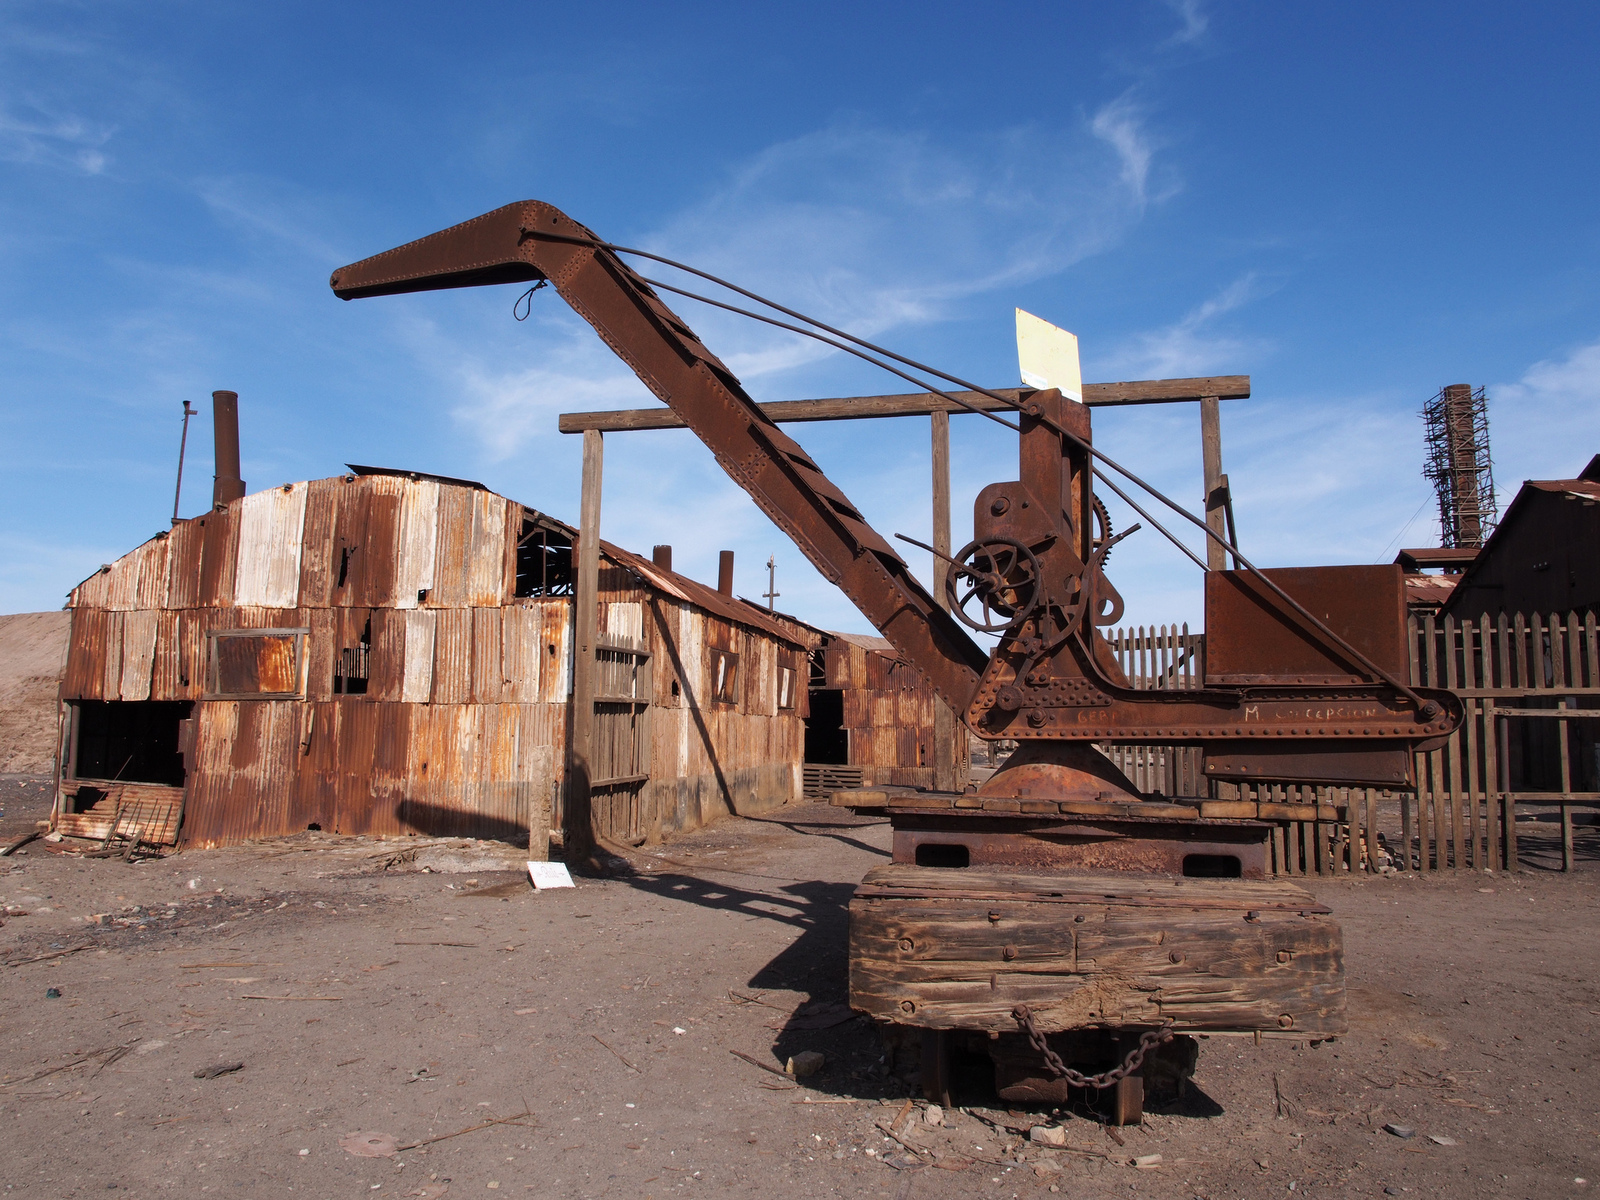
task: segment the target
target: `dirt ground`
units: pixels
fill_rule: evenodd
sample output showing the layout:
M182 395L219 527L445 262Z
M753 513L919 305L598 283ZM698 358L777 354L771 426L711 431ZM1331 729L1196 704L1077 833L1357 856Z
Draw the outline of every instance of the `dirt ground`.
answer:
M720 825L636 856L636 872L534 894L512 852L312 836L134 864L64 857L39 843L0 863L0 1106L6 1195L203 1194L640 1196L1090 1196L1568 1196L1600 1184L1595 1031L1600 1020L1600 897L1592 871L1312 881L1345 928L1351 1032L1330 1044L1205 1039L1191 1095L1117 1135L1083 1114L1065 1117L1066 1148L1041 1148L1017 1134L1049 1114L1010 1112L970 1083L940 1127L930 1126L911 1082L890 1072L876 1029L845 1013L845 904L855 882L886 855L888 828L818 805ZM824 1053L824 1069L797 1085L773 1073L799 1050ZM357 1157L339 1144L355 1131L394 1139L394 1156Z

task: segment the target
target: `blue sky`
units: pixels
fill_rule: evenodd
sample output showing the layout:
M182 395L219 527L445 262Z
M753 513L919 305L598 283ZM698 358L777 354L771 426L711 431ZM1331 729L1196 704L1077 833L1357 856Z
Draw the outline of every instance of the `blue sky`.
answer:
M577 517L579 440L556 433L557 412L655 403L553 293L541 293L526 324L511 319L515 288L338 302L325 286L331 268L517 199L547 199L608 238L681 257L959 374L1004 387L1017 382L1011 310L1019 305L1080 334L1086 380L1248 372L1255 398L1223 405L1224 450L1245 549L1264 565L1388 561L1396 547L1436 541L1417 410L1444 383L1487 385L1502 502L1523 478L1571 476L1600 448L1599 8L1580 4L936 4L677 5L8 3L0 12L0 611L56 608L74 582L167 525L183 399L196 403L183 514L210 501L210 390L240 392L244 474L252 488L336 473L350 460L470 477L564 519ZM782 606L832 628L866 628L685 432L609 436L603 533L637 550L670 541L680 570L713 581L718 549L736 549L741 593L765 591L765 559L777 554ZM798 437L882 532L929 536L927 421L794 426ZM874 368L683 301L678 310L761 400L901 390ZM1197 411L1186 406L1096 413L1096 443L1191 505L1201 493ZM1199 621L1199 572L1149 530L1120 545L1111 568L1135 622ZM1014 475L1015 443L985 421L953 421L957 541L978 487Z

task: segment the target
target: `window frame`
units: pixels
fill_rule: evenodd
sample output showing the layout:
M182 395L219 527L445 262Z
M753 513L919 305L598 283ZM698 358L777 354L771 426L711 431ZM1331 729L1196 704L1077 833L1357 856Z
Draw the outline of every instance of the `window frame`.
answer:
M711 645L708 649L708 680L711 703L737 708L740 698L740 654L734 651ZM725 678L725 686L719 687L717 683L717 670L719 661L728 663L730 669Z
M301 700L306 699L307 659L305 651L306 638L311 632L310 627L263 627L242 629L215 629L206 631L207 642L206 663L208 689L201 698L208 700ZM296 683L296 690L284 692L225 692L218 689L220 684L218 646L221 639L276 638L292 639L293 671Z

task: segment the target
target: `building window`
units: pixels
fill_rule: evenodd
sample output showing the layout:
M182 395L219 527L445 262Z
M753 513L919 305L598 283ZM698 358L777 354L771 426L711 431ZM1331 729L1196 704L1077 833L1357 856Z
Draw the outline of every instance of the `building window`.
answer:
M710 678L713 702L724 704L736 704L738 697L738 668L739 656L729 651L713 648L710 651Z
M185 781L182 723L192 716L193 702L148 701L132 702L83 700L72 702L70 755L66 777L83 780L145 783L181 787Z
M368 689L371 640L371 621L369 617L356 646L339 648L334 664L333 693L337 695L352 695L365 694Z
M516 577L514 597L524 598L572 595L574 591L573 552L570 537L541 523L532 516L526 514L516 549Z
M783 710L789 710L796 707L796 684L797 672L790 667L778 666L778 709Z
M304 694L304 644L309 628L284 628L280 629L217 630L209 632L209 699L279 699L302 698Z

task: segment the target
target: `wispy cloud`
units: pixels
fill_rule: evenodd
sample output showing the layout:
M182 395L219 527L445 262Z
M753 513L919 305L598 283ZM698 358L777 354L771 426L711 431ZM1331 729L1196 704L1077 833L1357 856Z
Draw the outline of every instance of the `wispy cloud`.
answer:
M1207 31L1209 24L1209 17L1198 0L1167 0L1167 6L1181 22L1180 28L1167 39L1164 45L1169 46L1193 44L1201 40Z
M1516 382L1489 385L1491 448L1503 507L1524 478L1571 478L1600 448L1600 339L1572 349L1564 358L1543 360L1530 366ZM1551 438L1551 430L1561 430L1560 438Z
M90 175L103 174L110 160L105 148L116 132L115 126L96 123L72 114L54 112L39 104L26 104L0 112L0 160L43 165Z
M1091 129L1095 136L1110 145L1116 152L1121 164L1121 178L1138 206L1144 206L1153 149L1144 121L1144 113L1129 92L1100 108L1091 120Z
M1112 377L1162 378L1204 374L1233 368L1247 358L1259 358L1267 349L1260 341L1215 329L1217 319L1252 302L1273 289L1252 272L1237 279L1168 326L1137 335L1103 356L1096 356L1097 368Z

